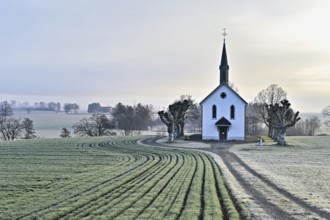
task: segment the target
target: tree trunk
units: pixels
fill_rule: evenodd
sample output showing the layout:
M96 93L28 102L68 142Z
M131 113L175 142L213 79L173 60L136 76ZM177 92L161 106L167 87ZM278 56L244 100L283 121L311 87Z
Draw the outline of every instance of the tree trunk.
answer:
M181 122L180 123L180 127L179 134L180 132L180 137L183 137L184 135L184 128L185 122L183 121Z
M180 124L177 124L175 128L175 133L174 131L175 135L175 138L179 138L180 136Z
M174 134L175 133L171 132L172 133L168 132L169 136L168 137L168 142L173 143L174 141Z
M277 136L277 145L279 145L283 146L287 145L285 138L286 134L286 129L284 128L280 128L282 129L278 129Z
M268 129L269 127L268 132L268 137L272 138L274 141L277 137L276 136L276 132L273 126L269 125Z
M279 129L277 129L273 128L272 137L273 141L278 141Z
M168 138L168 142L173 143L174 141L174 132L175 128L173 123L170 123L168 126L168 133L169 137Z

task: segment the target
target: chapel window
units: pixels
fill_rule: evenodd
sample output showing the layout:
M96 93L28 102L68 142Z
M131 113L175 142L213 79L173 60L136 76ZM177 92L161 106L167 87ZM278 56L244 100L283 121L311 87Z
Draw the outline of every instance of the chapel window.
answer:
M212 118L216 118L217 116L217 109L216 105L213 105L212 108Z
M233 105L231 105L230 110L230 118L233 119L235 118L235 106Z

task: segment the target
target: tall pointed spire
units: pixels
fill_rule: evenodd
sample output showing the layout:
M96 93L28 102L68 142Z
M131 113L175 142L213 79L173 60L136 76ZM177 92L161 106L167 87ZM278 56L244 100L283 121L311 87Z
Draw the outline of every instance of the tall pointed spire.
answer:
M228 84L228 77L229 67L227 59L226 47L225 42L225 36L228 34L225 31L225 29L223 29L224 31L223 35L224 37L224 41L223 45L222 54L221 60L219 68L220 72L220 84Z

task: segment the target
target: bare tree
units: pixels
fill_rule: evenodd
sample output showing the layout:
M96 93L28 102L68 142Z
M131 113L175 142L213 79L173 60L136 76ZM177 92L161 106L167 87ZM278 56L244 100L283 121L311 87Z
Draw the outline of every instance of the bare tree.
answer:
M134 110L135 109L131 106L121 104L123 103L119 103L112 109L111 113L113 120L113 124L115 124L116 129L122 130L122 133L126 136L131 135L134 133L135 129Z
M267 120L269 124L272 128L276 129L277 137L277 144L282 146L287 144L285 138L287 129L293 126L300 120L300 116L298 118L299 112L294 113L288 100L284 99L286 100L281 101L280 104L276 103L275 105L269 104L271 105L266 105L266 109L268 117Z
M79 105L75 103L71 104L72 107L71 107L74 113L74 114L78 114L78 110L80 109Z
M32 139L38 137L35 135L35 131L34 127L33 122L32 120L28 118L24 118L24 120L22 122L22 128L25 132L24 137L22 138L27 139Z
M315 131L321 127L321 123L320 119L316 116L312 116L308 119L305 119L305 131L306 135L310 136L314 136L315 135Z
M117 129L122 130L122 132L125 136L132 135L136 133L140 133L140 131L147 130L148 130L151 123L152 106L150 105L143 105L140 103L134 106L124 105L122 103L118 103L113 109L112 107L111 113L112 119Z
M114 127L111 123L111 122L107 117L105 114L93 114L93 116L89 119L91 120L95 130L94 134L95 133L96 135L94 136L105 136L110 135L110 129L114 128Z
M78 114L78 112L79 108L80 108L78 104L74 103L65 103L64 106L64 112L65 110L66 114L69 114L71 112L74 114Z
M22 127L19 120L9 117L11 118L6 118L2 117L1 119L0 117L0 131L2 135L3 140L7 141L16 139L20 136L22 128Z
M65 138L72 137L70 136L71 132L66 128L62 128L62 133L61 131L60 137Z
M78 135L79 136L87 136L91 137L96 136L94 132L94 127L93 125L88 118L83 118L77 123L73 125L74 133Z
M229 87L237 93L239 93L239 90L237 86L231 81L229 81L228 84Z
M61 104L62 103L58 102L56 104L56 110L55 108L56 112L57 114L61 109Z
M190 127L195 127L195 130L199 128L201 128L201 113L199 104L197 104L191 95L181 95L180 98L173 103L174 104L177 102L185 103L185 99L186 100L189 102L185 104L188 105L188 109L186 111L182 112L182 118L178 125L177 126L178 136L184 136L184 129L187 123L188 125L189 123Z
M4 119L13 115L13 111L10 105L7 101L3 101L5 102L1 102L0 105L0 117Z
M275 84L270 85L270 86L258 93L253 102L256 105L253 105L253 111L257 114L257 118L261 121L265 123L265 124L268 128L268 136L272 138L276 138L275 129L271 126L275 123L271 121L268 121L273 118L269 116L267 111L266 106L273 105L273 106L280 103L280 101L286 99L287 93L279 86Z
M171 105L169 105L169 109L168 112L160 111L158 113L162 122L167 126L169 135L169 142L173 142L174 140L174 133L175 133L179 136L183 135L182 132L183 132L184 122L185 115L190 105L188 100L183 100L185 101L178 101Z
M194 102L192 102L187 112L185 122L186 122L185 129L188 129L188 131L193 132L201 132L202 125L201 122L202 122L201 117L201 107L198 103Z
M305 120L301 120L297 122L294 126L287 129L287 131L286 135L289 136L306 136L306 125Z
M322 114L326 117L330 117L330 105L326 107L322 110ZM325 121L324 124L329 127L330 127L330 120L329 119Z
M109 119L103 114L93 114L93 116L89 118L85 118L81 120L73 126L74 130L74 133L80 136L87 136L91 137L98 136L106 136L114 134L109 130L113 128L114 128Z
M19 121L15 119L11 118L11 117L13 114L12 108L11 108L10 104L6 101L0 103L0 132L2 136L1 138L6 141L9 140L14 140L19 134L16 135L17 132L20 132L21 127L17 125L19 125Z
M137 105L133 107L134 109L134 113L135 129L139 131L146 130L148 130L151 123L152 107L151 105L143 105L140 103L137 104Z
M26 110L29 115L31 111L31 109L33 107L31 107L27 101L23 102L20 106L20 108Z
M255 109L258 109L259 107L257 103L250 103L247 105L246 112L246 118L247 124L246 122L247 130L247 134L252 135L257 135L264 131L263 130L262 124L264 123L263 120L260 120L260 117Z
M50 102L48 103L47 104L49 112L50 111L56 111L57 104L54 102Z
M72 109L72 108L71 104L67 103L65 103L64 106L64 110L66 114L70 114L69 113Z
M160 116L160 120L167 126L168 138L168 142L174 142L174 133L175 121L173 117L169 112L159 111L158 114Z

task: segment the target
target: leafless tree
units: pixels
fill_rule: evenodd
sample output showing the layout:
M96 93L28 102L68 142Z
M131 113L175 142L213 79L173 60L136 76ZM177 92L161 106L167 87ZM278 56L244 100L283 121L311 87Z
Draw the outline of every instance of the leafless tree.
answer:
M26 110L28 114L31 112L31 108L33 108L28 104L30 103L26 101L24 102L20 105L20 108Z
M322 110L322 113L324 116L329 118L330 116L330 105L326 107ZM324 124L329 127L330 127L330 120L329 119L325 121Z
M13 111L10 104L6 101L2 102L0 104L0 117L4 119L13 115Z
M111 114L113 123L111 124L115 124L116 129L118 129L122 131L123 135L127 136L129 135L138 134L142 131L144 130L148 130L151 123L152 107L151 105L143 105L140 103L134 106L124 105L122 103L118 103L113 109L112 107Z
M269 104L271 105L266 105L266 109L268 117L267 122L268 120L268 124L272 126L276 131L277 137L277 144L282 146L287 144L285 138L287 129L293 126L300 120L300 116L298 118L299 112L294 113L288 100L285 99L280 102L280 104L276 103L275 105Z
M25 132L24 137L22 138L27 139L32 139L38 137L35 135L35 131L34 127L33 122L32 120L28 118L24 118L24 120L22 122L22 128Z
M74 114L78 114L78 110L80 109L79 105L75 103L73 103L71 109L72 107L72 109L74 113Z
M250 135L259 135L264 132L264 129L262 125L264 123L261 119L260 121L260 117L255 109L258 109L260 104L254 103L250 103L247 105L246 112L246 118L247 134Z
M48 103L47 104L49 112L50 111L56 111L57 104L54 102L50 102Z
M182 112L181 120L180 121L176 127L178 137L179 136L180 137L184 136L184 130L187 123L191 126L189 127L201 128L201 115L200 108L199 104L195 102L191 95L181 95L179 99L175 100L173 104L180 102L182 103L181 107L184 108L188 107L188 109ZM184 106L184 102L185 103L188 106ZM185 100L189 101L185 102Z
M131 106L121 104L123 103L119 103L112 109L111 114L113 119L113 123L115 124L116 129L122 130L122 133L126 136L131 135L134 133L135 129L134 110L135 109Z
M91 137L96 136L94 132L94 127L90 120L87 118L83 118L77 123L73 125L74 133L78 135L79 136L84 136Z
M256 105L253 105L253 110L257 115L257 116L268 128L268 136L272 138L276 138L275 130L272 126L273 122L272 121L268 122L273 118L268 115L268 110L267 112L266 106L273 105L273 106L280 103L280 101L286 99L287 93L279 86L275 84L270 85L270 86L258 93L253 102Z
M301 120L299 121L295 124L296 125L287 129L287 136L306 136L306 125L305 120Z
M21 126L19 126L19 120L12 118L11 117L13 114L12 108L11 108L10 104L6 101L0 103L0 128L1 138L6 141L11 140L13 140L18 137L19 133L21 129Z
M201 132L202 125L201 122L202 122L201 117L201 107L198 103L192 102L187 112L185 122L186 120L186 124L185 127L187 127L186 129L191 132Z
M74 133L80 136L87 136L91 137L98 136L106 136L114 134L109 130L113 128L114 128L109 119L103 114L93 114L93 116L89 118L85 118L81 120L73 126L74 130Z
M305 122L306 130L305 128L306 135L310 136L314 136L315 135L315 131L321 127L321 123L320 119L316 116L311 116L310 118L306 119L305 118Z
M168 138L168 142L174 142L174 133L175 121L172 115L168 112L163 111L159 111L158 114L160 116L160 120L167 126Z
M68 138L72 136L70 136L71 132L66 128L62 128L62 133L61 131L60 137L64 138Z
M2 135L2 139L6 141L13 140L17 139L20 135L21 133L22 127L19 120L11 117L7 118L2 117L1 119L0 117L0 131Z
M171 105L169 105L169 109L167 112L161 111L158 112L159 115L162 122L167 126L169 135L169 142L173 142L174 140L174 133L176 132L178 136L181 136L183 131L185 115L190 105L188 100L183 100L185 101L178 101Z
M56 110L55 108L56 112L57 114L61 109L61 104L62 103L58 102L56 104Z
M64 111L67 113L65 114L69 114L71 112L75 114L78 114L79 107L80 108L78 104L74 103L65 103L64 106Z
M314 136L317 129L318 130L321 126L321 120L316 116L309 116L311 117L304 119L306 120L301 120L295 124L295 126L288 129L287 134L287 135L296 136Z
M237 93L239 93L239 90L237 86L231 81L229 81L228 84L229 87Z

